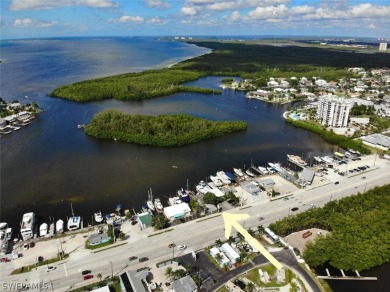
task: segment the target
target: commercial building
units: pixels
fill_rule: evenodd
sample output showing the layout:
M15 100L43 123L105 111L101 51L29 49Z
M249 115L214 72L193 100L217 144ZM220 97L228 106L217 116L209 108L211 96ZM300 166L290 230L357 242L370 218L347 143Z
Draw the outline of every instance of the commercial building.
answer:
M189 275L186 276L173 282L172 285L172 289L169 291L176 292L196 292L197 290L197 286L193 280Z
M380 43L379 46L379 51L386 51L387 49L387 43Z
M361 137L363 144L373 147L381 149L386 151L390 149L390 137L380 134L372 134L372 135Z
M317 118L320 122L323 125L335 127L347 127L348 123L349 112L353 105L349 100L331 95L326 95L319 98L317 106Z

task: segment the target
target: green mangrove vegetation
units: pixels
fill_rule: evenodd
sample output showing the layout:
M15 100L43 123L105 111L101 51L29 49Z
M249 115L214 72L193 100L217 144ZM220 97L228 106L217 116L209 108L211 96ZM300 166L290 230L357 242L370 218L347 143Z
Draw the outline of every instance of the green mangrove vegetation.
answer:
M121 100L129 100L146 99L173 94L179 92L217 93L220 93L220 91L197 87L181 85L182 83L198 79L206 74L195 71L167 69L161 69L159 70L150 70L139 73L130 73L83 81L63 86L51 91L50 96L62 98L80 102L84 102L114 98Z
M218 121L216 122L184 115L162 115L156 116L134 115L129 115L113 110L106 110L95 115L85 129L86 134L97 138L116 139L115 140L144 145L159 146L179 146L196 143L205 140L224 135L228 133L245 130L247 126L246 122L236 121Z
M313 242L308 244L303 254L304 258L310 266L315 267L329 263L330 265L339 269L350 270L366 270L390 261L390 185L386 185L381 187L377 187L366 192L366 193L344 198L338 201L331 201L322 208L313 208L307 211L294 216L290 216L271 224L270 228L278 234L284 236L290 233L314 227L328 230L331 232L326 236L321 236Z
M331 131L326 131L322 125L316 122L312 121L308 121L294 120L289 118L285 120L296 127L302 128L315 133L322 137L322 138L328 142L339 146L344 149L353 149L358 151L363 154L370 154L371 150L363 145L362 140L355 140L355 138L338 135Z

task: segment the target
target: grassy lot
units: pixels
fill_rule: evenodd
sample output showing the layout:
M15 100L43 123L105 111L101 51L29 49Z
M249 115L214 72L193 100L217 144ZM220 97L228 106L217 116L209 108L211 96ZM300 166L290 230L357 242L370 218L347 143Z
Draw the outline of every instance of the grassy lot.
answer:
M67 255L66 253L62 258L58 255L59 256L49 259L45 260L39 263L34 264L27 266L22 267L11 272L11 275L19 274L29 272L35 268L39 267L40 266L44 266L60 261L69 257L68 253Z

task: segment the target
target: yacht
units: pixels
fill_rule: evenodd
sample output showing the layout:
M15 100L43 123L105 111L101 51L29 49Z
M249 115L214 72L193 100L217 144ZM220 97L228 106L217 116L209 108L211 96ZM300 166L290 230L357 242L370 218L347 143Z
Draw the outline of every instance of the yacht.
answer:
M8 252L8 247L9 243L6 237L6 234L4 229L2 230L0 230L0 254L7 254Z
M177 196L173 196L175 197L170 197L168 200L169 205L172 206L177 204L181 204L182 203L181 199Z
M23 240L27 240L33 238L34 234L35 226L36 222L35 214L33 213L34 212L24 213L23 218L21 224L21 230L20 230Z
M303 168L308 165L307 164L301 157L295 155L291 155L287 154L287 157L288 161L289 161L294 164Z
M80 228L81 218L80 216L74 216L74 214L72 205L71 203L72 215L73 216L68 219L67 227L69 231L72 231L77 229Z
M202 193L200 194L204 194L211 191L211 188L202 180L196 187L197 192Z
M216 173L218 178L222 181L223 184L231 184L231 181L224 171L220 171Z
M40 229L39 235L42 237L47 235L48 231L48 224L46 223L42 223L40 226L40 227L39 231Z
M1 222L0 225L0 231L3 231L7 229L8 228L8 224L5 222Z
M94 219L97 223L101 223L103 220L104 219L102 215L101 211L97 211L99 212L95 212L94 215Z
M155 207L153 201L152 191L151 188L149 192L148 190L148 199L147 204L146 202L148 208L150 209L148 210L155 211Z
M163 208L164 208L159 198L156 198L154 201L154 205L157 212L161 213L163 212Z
M210 178L213 183L218 187L218 186L222 186L223 184L221 180L216 176L214 176L210 175Z
M268 167L266 168L270 175L271 174L276 173L276 170L272 169L274 168Z
M63 220L60 219L56 221L56 233L59 234L63 233L64 231L64 224Z
M281 166L279 165L281 164L275 163L268 163L269 166L277 172L283 172L283 170Z
M243 177L244 175L244 174L241 169L233 168L233 169L235 173L236 174L240 177Z

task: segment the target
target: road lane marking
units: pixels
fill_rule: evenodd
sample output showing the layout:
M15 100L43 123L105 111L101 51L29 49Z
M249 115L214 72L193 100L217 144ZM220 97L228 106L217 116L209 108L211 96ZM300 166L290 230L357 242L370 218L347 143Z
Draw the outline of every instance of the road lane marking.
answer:
M67 277L68 277L67 268L66 270L66 265L64 263L64 268L66 276Z

